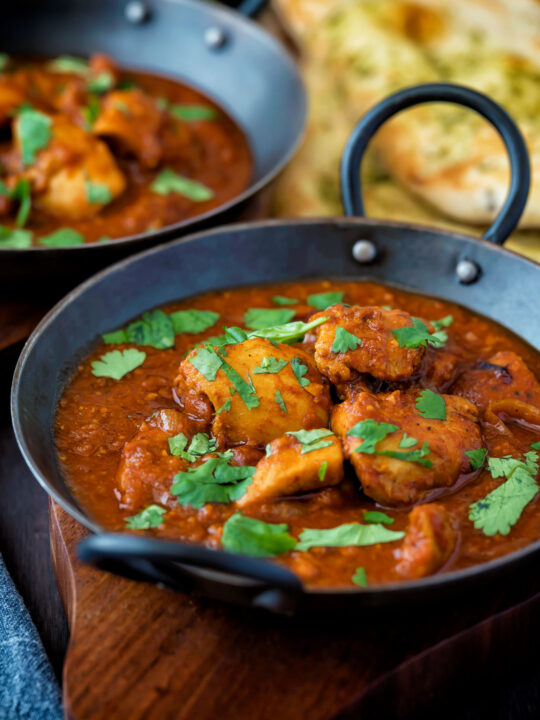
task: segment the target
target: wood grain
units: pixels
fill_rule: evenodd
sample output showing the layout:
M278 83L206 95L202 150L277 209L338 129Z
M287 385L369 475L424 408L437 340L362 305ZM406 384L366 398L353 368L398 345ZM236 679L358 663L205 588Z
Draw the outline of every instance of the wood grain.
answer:
M488 678L507 665L507 649L518 667L518 659L529 657L540 626L540 593L505 611L505 604L516 599L499 597L464 607L420 608L417 614L395 612L381 620L368 615L343 621L330 617L281 619L264 613L220 605L143 583L135 583L82 565L75 557L75 547L86 531L56 505L51 503L51 532L54 566L72 632L64 669L64 697L66 717L78 720L170 719L224 720L246 718L281 720L375 717L401 718L416 713L453 684L472 677L478 685L480 667Z

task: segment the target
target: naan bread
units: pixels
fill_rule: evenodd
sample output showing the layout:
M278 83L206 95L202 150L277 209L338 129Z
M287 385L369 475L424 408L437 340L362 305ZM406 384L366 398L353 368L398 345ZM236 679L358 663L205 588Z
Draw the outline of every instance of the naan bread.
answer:
M307 139L299 157L284 174L277 204L280 214L330 214L329 207L337 206L339 150L357 118L382 98L399 88L422 82L446 80L469 85L489 94L508 108L524 132L532 157L533 188L521 227L540 227L540 42L540 7L532 0L456 0L450 4L441 0L418 0L414 3L397 0L320 0L274 0L301 45L304 69L313 77L321 67L327 75L323 83L313 79L307 84L311 99L320 109L311 113ZM488 225L505 198L508 187L508 164L502 144L495 132L475 114L461 108L437 104L418 108L400 115L380 131L374 141L385 167L408 191L459 223ZM290 193L297 163L324 177L324 182L311 176L309 210L293 205ZM325 200L317 203L314 192L322 182ZM335 149L326 143L327 134L340 136ZM332 193L332 176L337 190Z

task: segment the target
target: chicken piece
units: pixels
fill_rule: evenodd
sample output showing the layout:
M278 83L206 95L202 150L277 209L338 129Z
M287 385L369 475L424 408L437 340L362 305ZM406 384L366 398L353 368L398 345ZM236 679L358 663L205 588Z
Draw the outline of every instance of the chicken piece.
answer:
M162 133L165 126L166 116L156 105L155 99L138 89L112 91L103 99L101 112L94 124L93 129L94 134L112 141L128 154L133 155L145 166L149 168L155 168L160 162L163 152L163 144Z
M452 387L453 394L466 397L476 405L480 411L484 412L491 403L502 400L517 400L540 408L540 386L536 378L518 355L511 351L503 351L495 354L486 362L480 362L473 368L462 373Z
M443 507L435 503L431 503L415 507L409 514L409 521L402 547L395 551L395 555L398 560L396 567L397 572L402 576L409 579L421 578L433 574L445 564L452 554L457 544L458 534L454 517Z
M69 119L61 115L51 116L50 138L46 146L37 152L35 162L22 173L30 182L36 205L49 213L74 220L91 217L97 214L104 205L122 193L126 186L126 182L106 144L83 130ZM14 123L15 146L21 153L20 117ZM98 191L97 195L91 195L91 190Z
M174 475L186 469L187 461L172 455L169 450L168 439L182 432L190 439L195 434L193 424L181 413L173 409L159 411L142 424L137 434L124 446L117 474L117 481L120 489L123 507L135 511L154 503L175 507L178 501L169 492Z
M335 384L346 382L354 379L358 373L367 373L378 379L390 381L407 380L419 367L425 352L425 347L411 348L401 348L391 332L396 329L414 325L409 313L399 310L387 310L377 307L367 307L335 305L313 316L312 320L322 317L327 317L328 321L316 328L315 361L320 372ZM342 328L362 341L360 345L345 352L336 352L332 350L336 335L336 328Z
M446 392L451 385L456 375L461 357L453 348L450 340L445 347L440 349L435 349L428 346L420 368L420 376L418 381L422 387L427 387L437 392Z
M293 435L286 435L272 441L268 447L269 455L260 460L251 484L246 493L237 503L241 508L254 503L285 496L298 494L339 484L343 478L343 453L340 440L332 435L328 435L320 441L331 443L325 447L302 453L303 446Z
M362 485L365 494L383 505L391 506L410 505L440 494L457 483L461 477L471 472L471 462L464 452L482 447L482 440L477 421L477 410L468 400L452 395L442 395L446 408L446 420L424 419L416 407L417 391L396 391L388 394L361 393L333 408L331 427L335 433L343 437L345 454L350 460ZM366 440L347 434L358 422L367 420L390 424L399 428L377 442L370 453L356 451ZM386 451L404 453L422 451L426 442L429 452L419 456L420 462L377 454ZM399 447L405 432L409 438L416 438L416 444Z
M95 53L90 57L89 64L89 72L91 77L97 77L104 74L108 74L112 79L114 85L118 84L120 77L120 70L112 59L107 55L103 53Z
M192 393L206 396L216 412L212 430L221 447L243 443L261 447L290 430L309 429L327 426L330 407L330 390L317 370L311 357L301 350L287 345L273 344L264 338L254 338L244 342L217 349L225 363L216 371L215 380L208 379L190 361L204 356L216 358L215 351L211 353L206 348L195 348L181 364L176 384L176 394L182 404L186 388ZM277 372L259 372L263 368L261 364L271 362L269 358L287 363ZM291 364L295 357L306 369L303 381L308 380L308 384L301 383L294 373ZM231 381L223 369L231 375L231 370L240 376Z

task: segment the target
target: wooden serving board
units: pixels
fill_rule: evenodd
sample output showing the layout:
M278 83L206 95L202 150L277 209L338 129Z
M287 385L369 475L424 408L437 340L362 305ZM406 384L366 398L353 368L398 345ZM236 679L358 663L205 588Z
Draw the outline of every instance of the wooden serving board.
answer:
M536 640L540 626L540 593L517 602L499 593L480 604L473 597L461 608L440 605L421 608L416 614L395 612L377 620L370 612L345 620L333 617L281 618L259 611L231 607L125 579L82 565L76 558L76 545L88 532L52 501L50 508L51 544L55 571L71 629L71 638L65 663L63 689L66 718L81 720L139 719L256 720L326 720L332 718L418 718L438 698L455 696L457 688L465 688L473 682L478 693L483 677L492 689L498 673L504 673L506 683L512 682L508 659L516 670L536 653Z

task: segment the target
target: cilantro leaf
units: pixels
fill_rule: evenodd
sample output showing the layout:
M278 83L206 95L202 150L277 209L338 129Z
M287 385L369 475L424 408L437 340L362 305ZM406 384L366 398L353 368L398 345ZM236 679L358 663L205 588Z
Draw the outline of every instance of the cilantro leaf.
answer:
M249 333L248 337L262 337L272 341L287 344L291 344L302 341L306 333L310 330L326 322L328 318L324 317L306 323L298 321L254 331Z
M302 387L307 387L310 383L308 378L304 377L308 371L308 367L300 361L299 357L294 357L291 361L291 367L295 376Z
M92 182L88 179L86 179L85 184L86 195L89 203L94 204L102 204L104 205L112 201L112 195L107 185Z
M383 422L378 422L370 418L357 423L347 432L347 436L361 438L364 442L355 449L355 452L371 453L375 453L375 446L379 441L384 439L388 435L399 429L396 425Z
M533 450L540 450L540 441L531 444L530 447Z
M13 189L10 193L10 198L20 203L16 218L16 223L17 227L22 227L26 224L31 208L31 193L29 181L24 178L19 180Z
M184 472L177 473L174 477L170 492L177 497L179 504L199 509L209 502L229 503L242 497L251 483L255 470L255 466L229 466L230 456L225 457L213 457L196 467L190 467Z
M358 567L352 577L351 579L352 583L361 587L367 587L367 579L366 572L364 567Z
M10 58L8 54L4 53L0 53L0 72L3 72L8 66L10 62Z
M170 168L166 168L157 175L150 187L153 192L160 195L167 195L171 193L177 193L195 202L203 202L214 198L214 192L202 184L179 175Z
M391 450L379 451L375 449L376 444L390 434L398 430L397 426L383 422L378 422L370 418L356 423L346 434L351 437L357 437L363 439L363 443L359 445L352 451L390 457L404 461L411 462L416 462L428 468L432 467L431 461L423 458L429 454L429 447L426 441L422 448L407 452L403 452Z
M319 310L324 310L331 306L341 302L345 293L340 291L333 292L328 292L309 295L307 299L307 304Z
M228 519L223 528L222 543L226 551L254 557L273 557L294 550L297 541L288 533L288 525L268 523L253 518L245 517L240 513L236 513Z
M190 310L178 311L174 312L169 315L173 324L175 334L187 333L192 334L196 334L205 331L214 325L220 317L219 313L208 310L188 309Z
M285 402L281 393L278 389L275 393L274 399L276 403L284 413L288 414L288 411Z
M0 226L0 249L24 249L32 246L33 233L31 231L20 229L13 229Z
M288 431L286 434L294 437L302 446L301 454L305 454L312 451L322 449L331 445L332 445L332 441L323 439L333 435L332 431L324 428L311 430Z
M82 234L70 228L61 228L56 231L46 236L43 236L38 239L38 244L50 247L65 247L84 244L84 238Z
M436 348L440 348L445 344L447 337L443 330L438 333L430 334L427 326L423 321L418 318L412 317L413 325L395 329L391 332L398 343L400 347L410 348L417 348L429 344Z
M474 449L469 451L465 451L465 455L470 459L471 465L471 470L476 470L482 467L487 451L484 447L479 449Z
M69 55L61 55L47 63L47 69L53 72L85 75L89 72L89 67L87 61L80 58Z
M249 308L244 316L244 324L250 329L255 330L259 330L277 325L281 325L289 322L295 316L295 310L284 308Z
M424 389L416 399L416 406L421 416L426 419L431 419L446 420L446 407L444 398L440 395L428 389Z
M417 444L418 440L410 436L405 432L404 433L399 443L398 447L401 448L407 448L412 447Z
M128 349L122 351L116 350L105 354L97 361L91 362L92 374L97 377L108 377L117 380L119 380L133 370L142 365L147 354L136 349Z
M253 373L256 374L276 374L280 372L288 363L288 361L281 359L277 359L273 356L265 356L262 360L260 365L254 368Z
M373 523L382 523L388 525L392 525L396 520L383 512L377 511L366 511L363 517L366 522Z
M501 458L489 458L488 465L493 478L504 476L508 479L482 499L470 505L469 510L469 517L475 528L481 530L486 536L492 536L496 534L507 535L518 520L527 504L534 498L539 489L538 484L535 477L538 471L538 455L534 452L527 452L525 456L525 462L509 456Z
M23 165L25 167L33 163L37 152L47 146L51 137L51 126L52 122L51 118L41 112L29 107L26 107L20 110L16 121L17 127L17 134L20 142Z
M231 409L232 404L231 399L227 399L225 402L215 413L217 415L224 411L230 411Z
M275 296L272 298L272 302L277 305L281 306L292 305L298 304L299 301L297 299L285 297L286 296Z
M246 406L250 410L259 406L260 402L250 377L249 379L249 383L244 380L235 369L230 366L224 359L219 356L222 361L221 368L232 384L234 388Z
M365 525L358 523L349 523L328 529L306 529L302 531L296 549L300 551L306 551L313 547L335 547L358 546L367 546L380 543L393 542L404 537L406 533L388 530L384 525L376 524Z
M185 434L181 432L175 436L168 438L169 452L174 456L181 456L181 453L184 452L188 442L188 438Z
M93 126L100 114L101 110L101 106L98 98L94 96L90 96L88 100L88 105L81 109L85 124L85 129L90 132Z
M205 120L213 120L217 118L218 114L215 109L207 106L199 105L175 104L168 108L169 112L175 117L186 122L189 122Z
M441 320L430 321L432 326L434 327L436 331L441 331L444 327L448 327L453 324L454 319L452 315L448 315L440 319Z
M193 356L187 358L190 363L209 381L214 381L218 371L223 366L223 360L214 350L206 347L199 347Z
M130 529L136 529L138 530L158 527L163 524L164 516L168 510L157 505L150 505L136 515L125 518L126 526Z
M173 325L169 315L160 310L153 311L144 313L142 317L130 324L124 329L119 330L107 333L102 336L105 343L109 344L128 343L132 343L143 346L151 346L157 349L166 349L174 347L174 334Z
M87 89L89 93L102 94L112 89L115 84L114 76L109 71L104 71L89 79L87 83Z
M354 350L362 344L362 340L353 334L349 332L344 328L337 326L335 332L334 340L331 347L331 351L335 353L344 353L350 350Z
M323 482L326 476L326 474L328 467L328 461L323 461L323 462L319 468L318 473L318 477L321 482Z
M186 449L188 440L184 433L181 433L168 439L169 449L171 454L184 459L189 462L194 462L200 457L215 450L216 446L216 440L211 438L205 433L199 433L195 434L187 450Z

